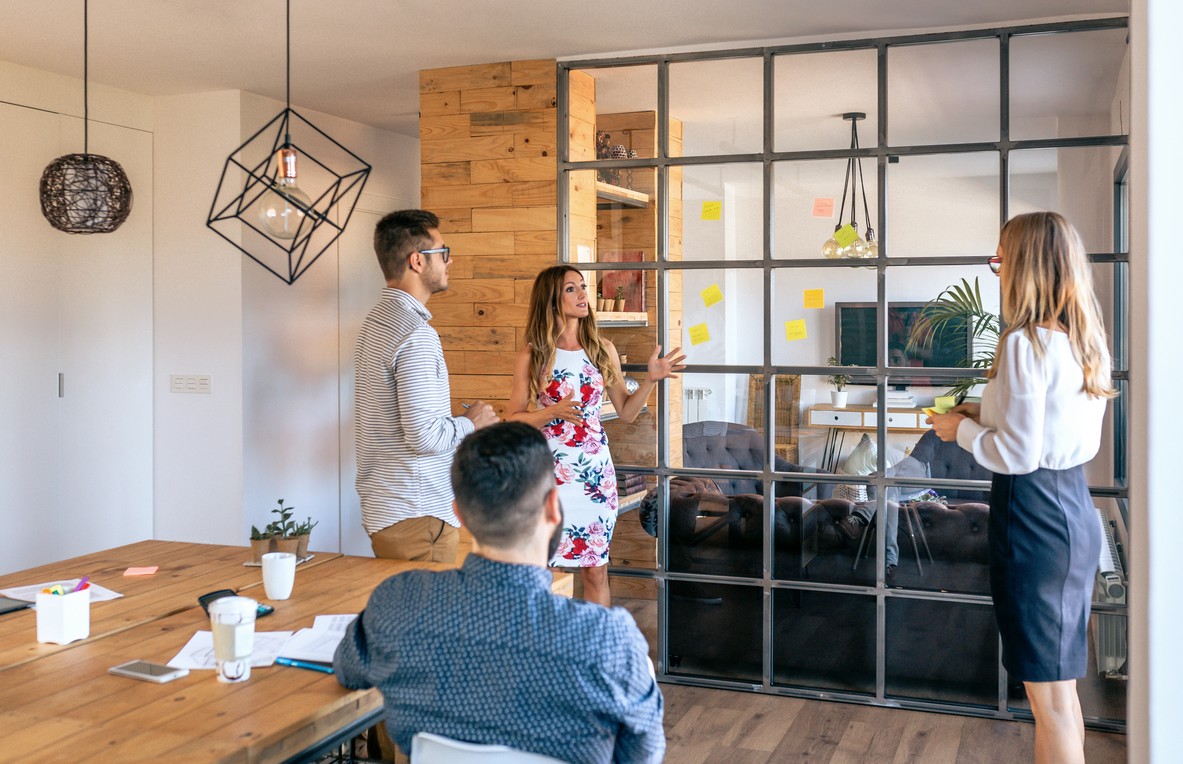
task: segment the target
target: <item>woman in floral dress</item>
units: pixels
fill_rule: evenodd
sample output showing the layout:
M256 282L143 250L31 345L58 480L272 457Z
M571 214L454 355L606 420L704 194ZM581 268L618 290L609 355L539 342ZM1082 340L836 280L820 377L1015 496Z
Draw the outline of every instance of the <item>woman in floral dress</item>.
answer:
M620 368L619 356L613 344L599 335L583 275L571 266L561 265L543 270L534 281L527 322L527 346L517 356L506 419L526 422L541 429L555 455L555 476L564 513L564 526L551 566L580 568L585 599L608 606L610 601L607 571L609 543L616 520L618 501L616 476L600 414L605 392L623 421L634 422L655 384L682 369L680 347L663 358L657 345L648 361L648 378L632 394L628 393Z

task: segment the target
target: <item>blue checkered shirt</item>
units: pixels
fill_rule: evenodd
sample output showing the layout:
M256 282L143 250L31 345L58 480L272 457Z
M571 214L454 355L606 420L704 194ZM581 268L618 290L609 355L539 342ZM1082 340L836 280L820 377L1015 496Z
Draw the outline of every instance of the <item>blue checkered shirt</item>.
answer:
M661 762L665 748L662 695L650 671L647 645L629 613L552 594L550 571L540 566L506 564L470 554L460 569L440 572L413 571L390 577L375 589L364 612L348 629L333 662L339 682L350 689L377 687L384 695L386 720L393 739L407 753L414 733L425 731L468 742L505 745L577 764L606 764L610 762Z

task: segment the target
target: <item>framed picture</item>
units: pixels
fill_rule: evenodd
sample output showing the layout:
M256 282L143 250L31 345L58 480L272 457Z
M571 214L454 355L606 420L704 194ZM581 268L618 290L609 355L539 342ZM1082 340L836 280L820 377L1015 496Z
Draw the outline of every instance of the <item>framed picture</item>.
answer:
M618 287L622 287L625 301L624 312L644 312L646 308L646 272L639 270L627 270L625 271L603 271L599 272L600 294L605 298L612 299L616 297ZM644 250L618 250L616 251L600 251L599 262L643 262Z

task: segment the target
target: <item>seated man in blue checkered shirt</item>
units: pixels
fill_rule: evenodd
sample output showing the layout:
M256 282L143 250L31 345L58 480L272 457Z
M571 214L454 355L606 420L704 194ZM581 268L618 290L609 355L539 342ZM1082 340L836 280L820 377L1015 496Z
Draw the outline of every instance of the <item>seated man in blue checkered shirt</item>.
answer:
M468 742L506 745L576 764L661 761L665 747L662 695L654 679L646 642L628 612L554 595L547 565L560 536L563 518L555 485L553 456L539 431L521 423L502 423L470 434L459 446L451 472L457 514L480 546L457 571L410 571L389 578L375 589L365 610L347 631L333 661L340 683L351 689L377 687L385 698L385 719L392 738L407 753L414 733L425 731Z

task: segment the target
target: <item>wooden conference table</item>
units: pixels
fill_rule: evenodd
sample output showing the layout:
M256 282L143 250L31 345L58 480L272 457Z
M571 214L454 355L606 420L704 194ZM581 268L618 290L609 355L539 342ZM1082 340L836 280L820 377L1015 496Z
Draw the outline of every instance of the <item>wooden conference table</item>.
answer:
M333 675L281 666L253 669L250 681L238 684L220 684L212 671L193 671L186 677L161 685L108 675L107 668L136 658L164 664L178 653L197 630L209 630L209 620L196 601L199 594L227 587L264 602L260 568L242 566L251 553L245 548L172 542L146 541L0 577L0 589L86 575L94 582L125 595L121 599L91 604L91 637L65 646L36 643L34 613L27 610L0 616L0 758L6 761L142 760L252 762L300 760L314 756L377 721L382 713L382 698L376 690L350 691L340 686ZM311 626L315 615L359 612L377 583L398 572L415 568L446 569L445 564L400 562L317 552L313 559L299 565L291 599L273 602L275 613L257 622L259 631L291 631ZM123 577L126 567L159 565L153 576ZM555 591L570 588L569 576L556 576Z

